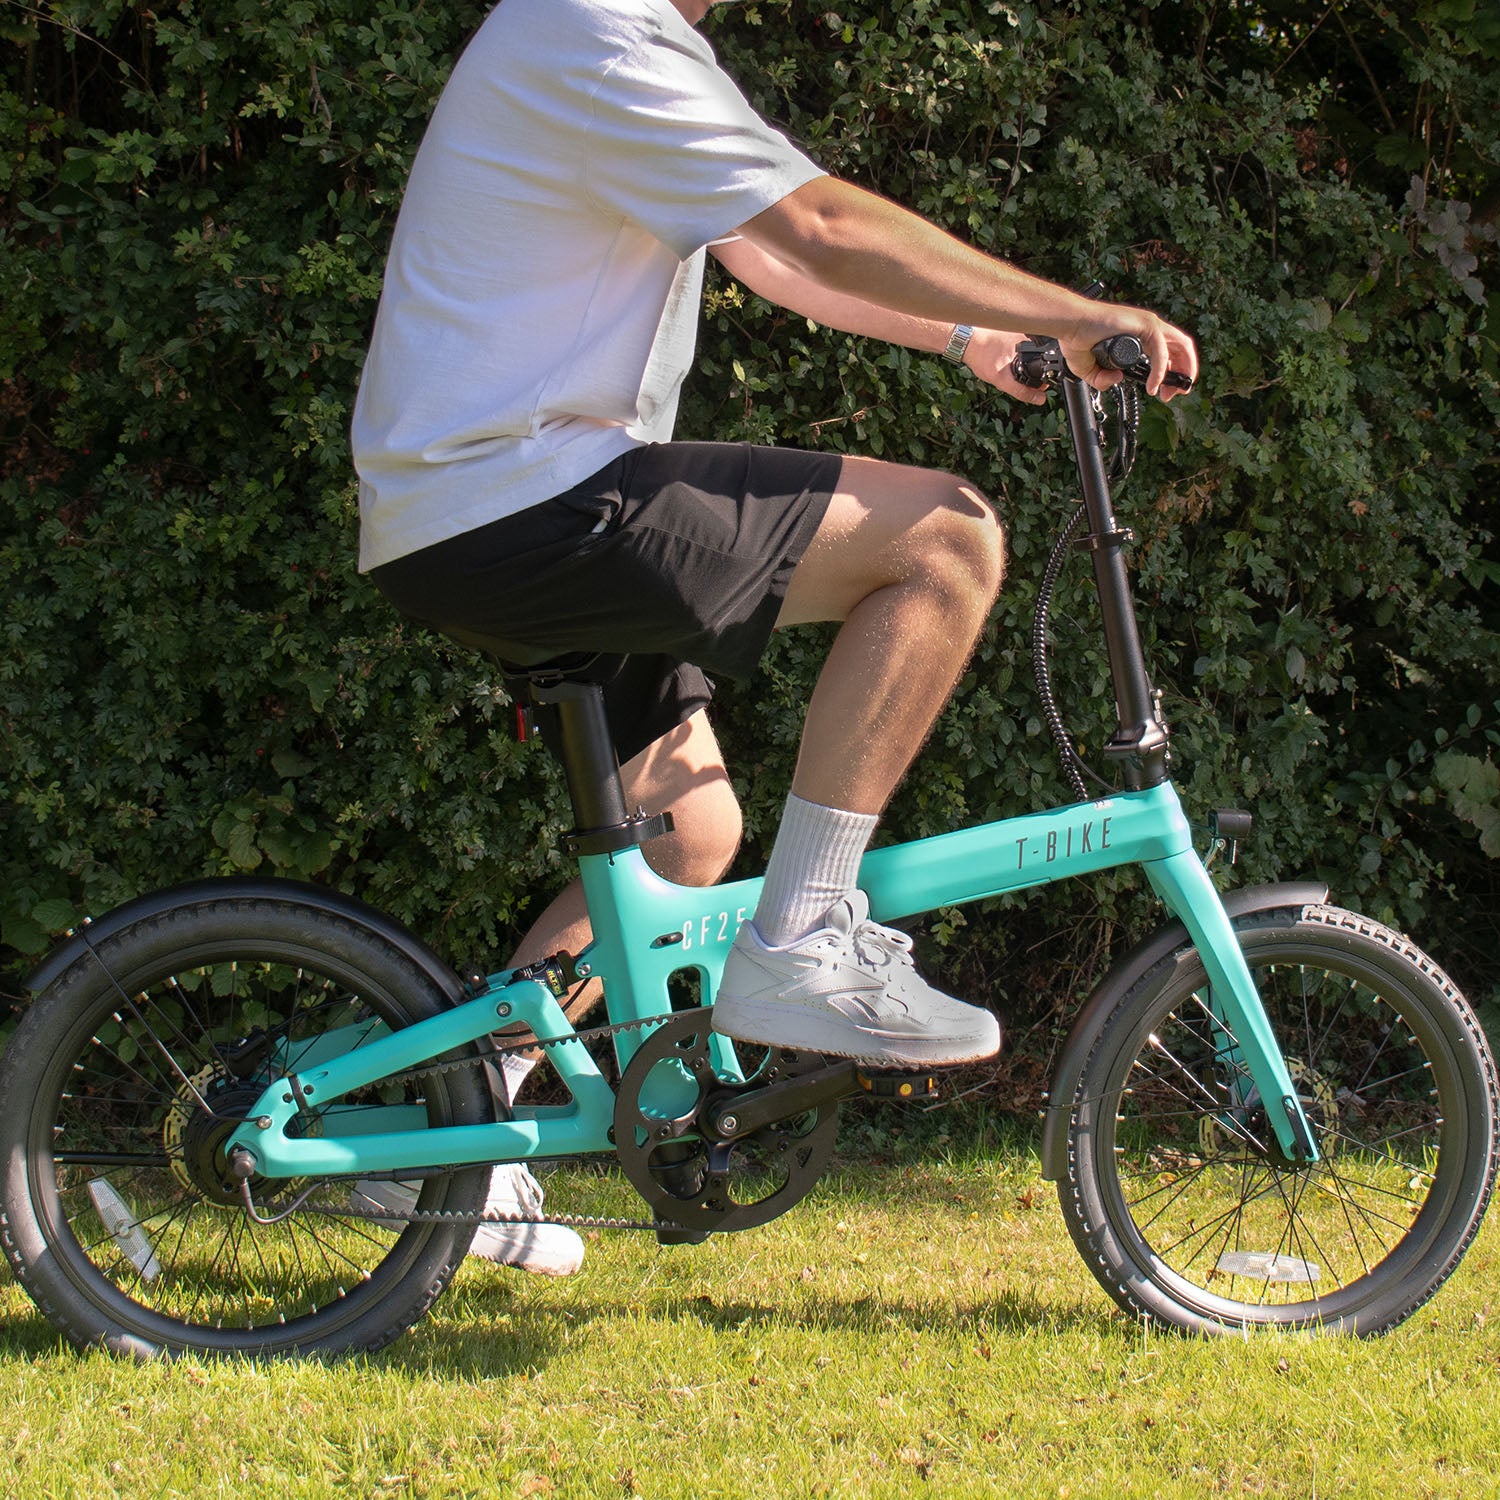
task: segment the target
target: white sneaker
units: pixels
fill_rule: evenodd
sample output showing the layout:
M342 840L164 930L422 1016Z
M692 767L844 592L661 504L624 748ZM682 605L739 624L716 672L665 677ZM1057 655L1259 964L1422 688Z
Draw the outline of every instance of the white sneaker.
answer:
M833 905L822 928L779 948L765 944L752 921L744 921L731 948L711 1014L714 1029L734 1039L768 1045L803 1048L881 1066L936 1066L977 1060L993 1055L1001 1045L999 1023L989 1010L960 1002L928 986L915 971L909 937L868 920L868 898L857 890Z
M479 1226L470 1250L471 1255L551 1276L563 1277L579 1271L584 1257L584 1244L577 1232L563 1224L490 1223ZM495 1167L484 1211L506 1216L538 1215L543 1209L544 1191L528 1168L518 1162Z
M579 1271L585 1254L582 1239L568 1226L519 1222L493 1222L480 1224L468 1253L484 1259L551 1276L563 1277ZM544 1193L540 1185L525 1166L517 1162L494 1167L484 1211L508 1218L536 1215L542 1211ZM358 1180L353 1187L352 1202L358 1208L380 1207L403 1213L416 1205L420 1188L404 1183L381 1180ZM403 1227L402 1220L380 1221L393 1230Z

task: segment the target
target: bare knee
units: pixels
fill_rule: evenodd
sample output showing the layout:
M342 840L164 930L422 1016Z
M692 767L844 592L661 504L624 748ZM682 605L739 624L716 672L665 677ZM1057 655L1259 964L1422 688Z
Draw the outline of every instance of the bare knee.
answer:
M708 886L716 883L725 875L739 848L743 830L742 813L727 775L723 773L696 783L671 803L674 830L643 846L647 861L658 874L677 883L690 886Z
M925 581L948 596L955 607L987 610L997 594L1003 578L1005 563L1005 533L990 503L976 487L951 475L940 475L946 487L943 504L934 508L914 539Z

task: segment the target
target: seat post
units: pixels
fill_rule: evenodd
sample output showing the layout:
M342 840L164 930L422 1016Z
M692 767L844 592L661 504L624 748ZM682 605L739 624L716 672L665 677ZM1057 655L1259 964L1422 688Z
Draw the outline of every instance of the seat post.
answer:
M558 732L556 750L563 765L576 824L564 842L576 854L608 853L639 844L672 829L670 813L649 814L628 812L618 761L608 723L602 688L595 683L530 674L529 689L532 702L554 710Z
M554 707L559 730L558 754L563 764L577 828L594 829L625 823L627 814L624 792L604 705L602 688L594 683L563 681L550 685L532 684L532 696L536 702Z

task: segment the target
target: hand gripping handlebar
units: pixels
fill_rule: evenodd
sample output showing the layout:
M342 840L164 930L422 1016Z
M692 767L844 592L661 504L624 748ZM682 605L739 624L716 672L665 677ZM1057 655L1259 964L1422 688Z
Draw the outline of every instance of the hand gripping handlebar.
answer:
M1130 379L1144 383L1150 376L1151 368L1140 340L1130 334L1117 334L1100 341L1090 350L1100 369L1121 371ZM1176 371L1167 370L1162 383L1177 389L1190 390L1193 383L1190 378Z
M1022 343L1013 359L1012 372L1018 382L1034 388L1043 386L1063 372L1065 365L1056 341L1051 339L1040 339ZM1090 350L1100 369L1122 372L1130 381L1144 383L1150 376L1150 365L1140 341L1133 335L1117 334L1100 341ZM1178 372L1168 370L1163 383L1180 390L1190 390L1193 384L1190 378Z

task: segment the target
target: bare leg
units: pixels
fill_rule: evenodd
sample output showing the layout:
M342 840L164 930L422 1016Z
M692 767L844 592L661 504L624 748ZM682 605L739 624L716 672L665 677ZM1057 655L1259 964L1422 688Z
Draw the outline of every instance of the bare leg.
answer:
M860 812L878 812L922 743L966 662L998 588L1004 565L1000 526L979 491L947 474L849 457L820 528L792 579L777 626L828 620L844 621L810 702L793 790L806 800ZM735 855L741 832L740 813L708 717L700 712L621 767L628 802L674 813L675 832L642 846L646 859L660 874L684 884L706 886L718 881ZM577 952L591 940L580 881L575 880L549 905L521 942L512 961L522 965L561 951Z
M843 621L810 702L792 791L807 801L860 813L879 813L925 739L966 663L998 590L1003 571L1003 534L986 500L976 488L945 474L850 457L824 520L792 579L778 625L833 620Z
M652 812L671 811L675 829L641 847L647 862L663 877L686 885L707 886L717 882L734 858L742 831L740 811L708 718L701 710L620 768L628 805L640 805ZM511 962L518 966L564 951L576 954L592 940L580 881L575 879L554 899L523 938ZM570 999L565 1009L574 1022L599 998L600 986L592 982Z
M843 622L810 702L793 790L805 802L856 814L878 814L924 740L965 664L998 589L1003 570L1003 537L998 523L980 491L947 474L848 458L822 524L792 578L778 625L834 620ZM669 807L678 826L674 834L644 846L647 860L664 875L687 884L710 884L723 875L741 834L738 808L706 718L699 714L622 768L628 797L654 811ZM552 903L519 947L516 962L529 962L562 949L577 952L591 936L579 884L574 882ZM999 1042L990 1019L978 1027L966 1013L948 1024L966 1033L958 1043L940 1037L932 1058L988 1055ZM576 1021L598 996L592 983L569 1000L567 1014ZM923 1006L957 1004L924 988ZM923 1061L920 1039L908 1052L908 1060Z
M942 710L988 615L1004 569L1002 532L984 497L966 482L938 473L849 458L816 536L793 576L779 624L832 620L843 622L809 703L794 781L754 918L741 927L727 958L713 1013L715 1028L742 1041L803 1048L886 1066L932 1066L976 1060L996 1052L1001 1038L994 1015L940 993L916 975L905 936L868 922L868 901L856 888L860 856L880 811Z

